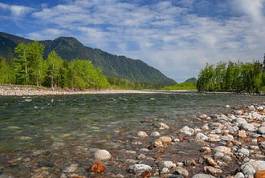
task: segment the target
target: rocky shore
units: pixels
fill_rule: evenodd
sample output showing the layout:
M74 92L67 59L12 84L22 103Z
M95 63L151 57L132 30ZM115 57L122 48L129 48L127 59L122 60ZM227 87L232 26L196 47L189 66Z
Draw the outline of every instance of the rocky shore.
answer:
M159 91L139 90L126 90L112 89L92 90L81 90L63 89L57 88L53 90L54 89L49 88L32 86L26 86L18 85L20 86L14 85L4 85L0 86L0 96L32 96L51 95L71 95L90 94L109 94L136 93L156 93Z
M231 113L210 115L202 114L195 119L201 124L193 128L188 125L180 128L170 122L157 120L146 120L142 122L141 130L129 131L124 131L131 133L123 139L125 133L118 130L114 131L113 141L120 144L114 149L107 150L104 148L83 148L73 149L74 152L78 153L80 161L89 151L91 153L87 161L78 163L74 158L72 164L66 164L58 162L42 164L38 169L31 169L31 178L51 178L55 177L66 178L109 177L121 178L130 177L140 177L144 178L153 177L180 178L212 178L216 177L237 178L261 178L265 176L265 105L252 105L238 109L232 109ZM9 161L11 165L20 164L29 164L30 160L39 155L48 154L40 151L32 154L31 158L27 158ZM64 167L56 170L59 175L53 172L49 164L57 164ZM126 144L130 145L125 149L118 146ZM0 178L7 178L7 174L0 174ZM65 153L61 148L61 156ZM57 145L57 149L60 149L60 145Z

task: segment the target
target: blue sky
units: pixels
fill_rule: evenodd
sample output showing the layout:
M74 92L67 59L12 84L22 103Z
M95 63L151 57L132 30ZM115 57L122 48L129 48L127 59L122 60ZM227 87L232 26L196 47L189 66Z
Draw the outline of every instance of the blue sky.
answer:
M140 59L157 68L168 76L178 81L182 81L189 77L196 76L201 68L207 63L215 63L221 61L236 60L249 61L256 59L261 59L265 50L265 0L57 0L50 0L46 1L42 0L0 0L0 31L11 33L33 39L39 40L56 38L60 36L71 36L75 37L83 43L88 46L102 49L111 53L128 56L128 57Z

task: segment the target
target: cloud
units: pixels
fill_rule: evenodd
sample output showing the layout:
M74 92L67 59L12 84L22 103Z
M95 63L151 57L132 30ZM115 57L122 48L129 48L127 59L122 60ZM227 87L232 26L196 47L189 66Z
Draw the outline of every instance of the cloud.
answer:
M264 0L239 0L223 1L226 5L217 8L228 8L233 11L228 14L221 14L223 17L209 15L213 8L208 10L209 16L206 16L207 12L201 14L200 10L193 11L194 6L200 2L196 0L182 0L175 4L175 1L167 0L146 4L135 1L105 0L93 0L87 1L78 0L71 1L51 7L47 6L43 6L41 10L33 12L32 16L43 29L29 33L28 36L37 39L55 38L62 35L72 36L76 37L86 45L103 49L112 53L120 54L135 58L141 59L160 70L167 75L179 81L189 77L197 75L201 67L207 63L215 63L221 60L238 60L239 58L245 61L251 60L260 56L264 53L265 43L264 39L265 33L265 25L258 25L263 18ZM227 9L217 9L221 13L227 12ZM211 6L211 1L203 0Z
M265 0L235 0L233 1L235 8L236 8L240 11L244 13L250 17L256 22L264 22L264 18L263 9L265 1Z
M13 5L2 3L0 1L0 9L4 10L9 11L12 16L17 17L23 16L33 11L33 8L28 7L19 5Z
M34 40L47 40L47 35L48 37L53 39L63 35L70 35L67 31L60 29L52 28L48 28L37 32L34 32L27 34L27 37Z

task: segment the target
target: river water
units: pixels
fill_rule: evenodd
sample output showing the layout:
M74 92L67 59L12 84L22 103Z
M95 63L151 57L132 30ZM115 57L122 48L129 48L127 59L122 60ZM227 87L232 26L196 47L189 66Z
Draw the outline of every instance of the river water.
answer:
M132 146L131 143L138 130L144 130L148 132L153 121L159 120L179 128L185 125L193 126L199 124L199 121L195 119L197 114L206 113L212 113L229 112L231 108L226 108L225 105L238 106L247 105L253 103L261 103L265 101L265 96L257 96L226 94L173 93L168 93L166 94L112 94L90 95L52 96L16 97L0 97L0 172L17 177L30 177L34 171L41 167L48 167L52 177L58 177L61 173L64 167L72 163L77 163L82 167L87 167L93 160L93 152L95 148L103 148L111 151L119 157L117 150L130 150ZM120 168L110 166L111 172L118 173Z

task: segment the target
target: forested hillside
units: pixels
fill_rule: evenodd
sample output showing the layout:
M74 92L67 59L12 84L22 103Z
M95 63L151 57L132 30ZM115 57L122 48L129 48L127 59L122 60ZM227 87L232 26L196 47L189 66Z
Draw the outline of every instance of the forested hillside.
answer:
M168 78L164 75L158 70L146 64L140 60L135 60L128 58L124 56L119 56L110 54L99 49L95 49L87 47L74 38L70 37L60 37L54 40L50 40L40 41L44 48L44 58L46 58L51 51L55 51L62 59L69 61L77 59L81 59L90 60L94 66L99 68L109 79L113 80L120 79L123 81L127 81L131 83L138 83L143 84L160 86L173 84L176 82L173 80ZM0 57L13 60L12 59L16 56L14 52L15 47L21 42L26 43L32 42L31 40L23 38L13 35L5 33L0 33Z

